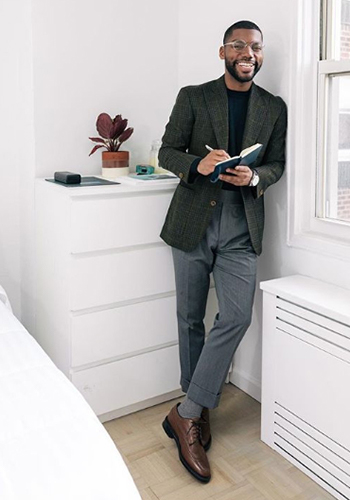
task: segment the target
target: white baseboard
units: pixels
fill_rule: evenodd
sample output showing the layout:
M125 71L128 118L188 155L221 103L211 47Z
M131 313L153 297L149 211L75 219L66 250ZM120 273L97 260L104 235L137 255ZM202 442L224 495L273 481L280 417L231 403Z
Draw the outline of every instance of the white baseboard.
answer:
M172 399L185 395L180 389L175 391L147 400L98 416L99 420L103 423L116 418L145 409ZM259 381L248 374L244 372L233 369L227 382L231 383L259 402L261 402L261 389Z
M144 401L142 401L137 403L129 406L106 413L98 416L101 423L102 423L133 413L162 403L182 396L185 394L179 389Z
M230 375L229 379L230 383L231 383L253 398L259 402L261 402L261 384L259 380L245 372L238 370L233 366L233 370Z

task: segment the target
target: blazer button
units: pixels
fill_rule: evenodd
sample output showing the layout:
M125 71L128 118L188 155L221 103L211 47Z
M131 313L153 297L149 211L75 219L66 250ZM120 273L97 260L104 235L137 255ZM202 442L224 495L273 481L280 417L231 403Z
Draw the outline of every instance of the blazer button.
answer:
M210 204L212 207L216 206L216 201L214 200L213 199L210 203Z
M259 194L261 197L264 193L263 189L262 188L259 192Z
M184 175L181 171L181 173L179 173L179 177L181 180L184 176Z

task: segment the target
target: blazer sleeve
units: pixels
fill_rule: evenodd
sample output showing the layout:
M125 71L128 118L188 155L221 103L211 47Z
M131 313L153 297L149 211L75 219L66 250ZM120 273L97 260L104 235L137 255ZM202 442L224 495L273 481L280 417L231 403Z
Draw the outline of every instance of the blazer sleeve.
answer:
M252 188L254 197L258 198L263 195L267 188L278 181L283 174L285 163L285 149L287 125L287 109L284 101L280 98L278 98L280 105L279 113L277 118L265 153L261 165L256 167L259 177L259 184L254 188Z
M162 145L159 152L159 162L160 166L170 171L186 182L189 182L189 177L191 170L191 166L196 160L197 165L201 158L187 152L190 145L193 127L196 119L192 104L191 104L189 88L186 87L181 89L178 95L162 139Z

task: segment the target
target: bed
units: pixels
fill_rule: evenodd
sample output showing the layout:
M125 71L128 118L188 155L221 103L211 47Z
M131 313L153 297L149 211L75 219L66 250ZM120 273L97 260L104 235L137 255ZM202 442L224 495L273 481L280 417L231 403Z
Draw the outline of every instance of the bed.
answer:
M140 496L124 462L110 437L82 396L69 381L57 368L19 321L13 315L6 293L0 285L0 500L141 500Z

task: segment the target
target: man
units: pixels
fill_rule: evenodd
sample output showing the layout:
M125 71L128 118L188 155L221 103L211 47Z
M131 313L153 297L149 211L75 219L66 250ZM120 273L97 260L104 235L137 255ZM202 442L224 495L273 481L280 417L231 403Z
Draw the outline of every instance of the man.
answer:
M181 179L172 200L161 235L165 242L172 246L177 294L177 310L181 371L181 386L187 397L182 403L173 408L162 424L165 432L176 441L181 462L194 477L203 482L209 482L211 475L206 452L210 446L209 410L218 406L222 388L233 356L251 321L256 275L256 258L261 252L264 218L263 196L267 188L282 176L285 161L286 107L283 101L254 84L253 79L263 64L263 37L260 28L250 21L240 21L228 27L218 56L225 61L225 73L220 79L203 84L181 89L164 134L159 156L161 166L176 174ZM219 182L211 183L210 176L218 163L255 144L260 142L263 146L253 166L240 165L221 174ZM213 272L218 300L219 312L206 342L203 321L209 287L209 274Z

